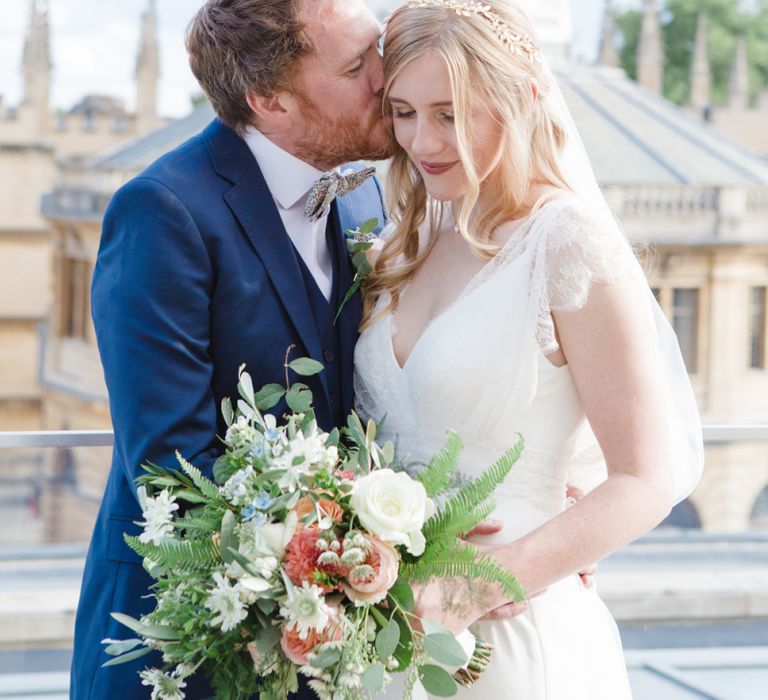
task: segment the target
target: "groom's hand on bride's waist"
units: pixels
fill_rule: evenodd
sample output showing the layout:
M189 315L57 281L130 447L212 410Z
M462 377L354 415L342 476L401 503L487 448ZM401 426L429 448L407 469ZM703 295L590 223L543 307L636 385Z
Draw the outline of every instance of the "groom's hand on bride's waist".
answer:
M469 537L491 535L498 533L503 529L503 524L500 520L487 519L478 524L477 526L467 533L465 537Z

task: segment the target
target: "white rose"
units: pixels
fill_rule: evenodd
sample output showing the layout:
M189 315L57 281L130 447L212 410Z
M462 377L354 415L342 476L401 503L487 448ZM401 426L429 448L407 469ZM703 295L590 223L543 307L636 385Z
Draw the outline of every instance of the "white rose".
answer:
M274 523L263 525L259 530L259 534L267 548L278 560L282 560L285 553L285 548L293 537L298 527L298 516L292 510L286 517L285 521L281 523Z
M421 530L425 522L434 512L434 504L427 496L424 486L403 472L396 473L389 469L379 469L356 481L350 504L365 528L384 541L394 545L405 545L408 552L416 556L422 555L425 548L425 540Z

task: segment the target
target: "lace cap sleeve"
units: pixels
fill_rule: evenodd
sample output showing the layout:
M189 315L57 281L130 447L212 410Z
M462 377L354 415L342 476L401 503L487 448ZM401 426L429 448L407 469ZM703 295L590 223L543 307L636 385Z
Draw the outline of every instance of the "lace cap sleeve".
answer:
M554 212L542 222L537 276L539 283L540 303L537 336L540 346L545 353L551 353L559 348L551 315L553 311L565 312L579 310L586 305L593 285L610 283L620 278L637 265L630 244L610 215L596 215L580 202L568 201L554 207Z

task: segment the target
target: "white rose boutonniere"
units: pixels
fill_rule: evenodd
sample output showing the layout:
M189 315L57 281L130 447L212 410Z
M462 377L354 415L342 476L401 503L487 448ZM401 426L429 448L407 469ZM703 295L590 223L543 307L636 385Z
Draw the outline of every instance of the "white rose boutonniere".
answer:
M431 517L435 510L433 501L429 498L423 485L403 472L396 473L390 469L379 469L357 480L350 504L363 526L372 534L393 545L404 545L409 553L415 556L421 555L425 548L425 539L421 531L427 519Z

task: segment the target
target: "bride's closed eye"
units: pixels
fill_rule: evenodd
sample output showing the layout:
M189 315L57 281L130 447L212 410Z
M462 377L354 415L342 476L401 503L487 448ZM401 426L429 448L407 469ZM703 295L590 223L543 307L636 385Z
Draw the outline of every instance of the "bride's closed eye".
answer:
M414 110L407 111L403 110L395 110L393 113L393 118L398 119L407 119L412 118L415 114Z

